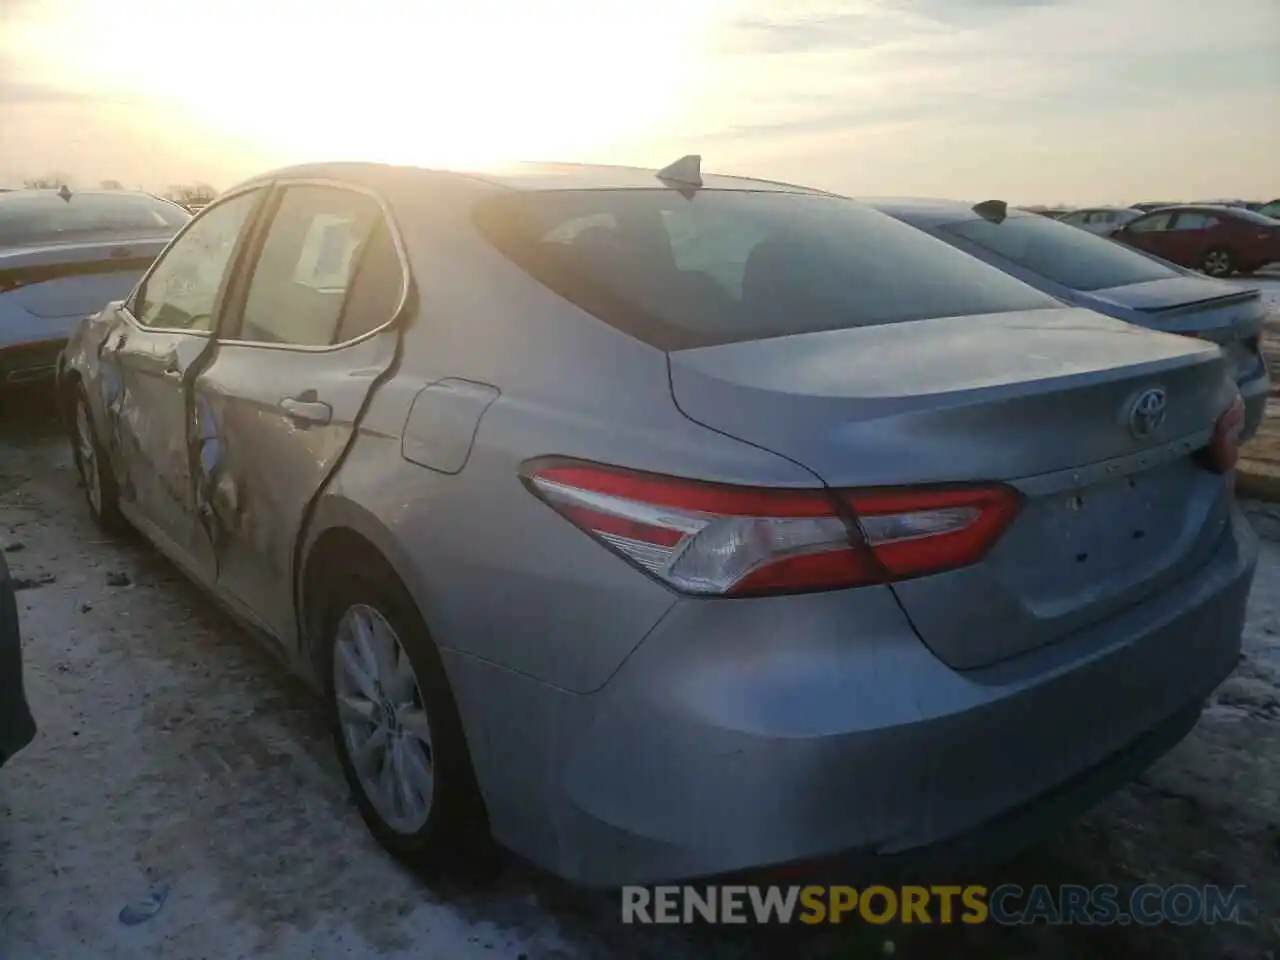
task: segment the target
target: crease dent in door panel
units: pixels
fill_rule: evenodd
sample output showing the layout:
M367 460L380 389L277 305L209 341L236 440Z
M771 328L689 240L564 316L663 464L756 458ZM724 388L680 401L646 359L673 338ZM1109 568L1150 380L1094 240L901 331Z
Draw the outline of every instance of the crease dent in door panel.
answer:
M198 521L209 538L213 553L215 579L220 570L222 557L226 542L223 523L215 507L215 493L219 485L235 482L224 478L221 469L223 462L223 450L219 427L212 406L195 395L192 389L192 428L188 434L194 504Z
M438 472L452 475L460 473L466 466L483 416L500 395L500 390L488 384L459 378L446 378L427 385L414 398L403 429L401 452L405 459Z
M342 467L360 435L362 423L381 386L396 376L400 370L404 347L404 327L418 312L418 296L410 274L405 297L397 314L383 331L391 336L392 357L385 369L373 379L354 418L348 440L319 484L304 509L294 542L291 557L295 628L297 632L298 654L308 657L306 612L303 605L302 554L318 502Z
M211 408L200 402L195 389L196 381L217 353L217 340L211 336L208 342L183 376L182 396L187 427L186 433L189 492L198 524L208 538L213 558L213 579L216 584L221 560L221 549L224 542L211 507L212 485L218 480L222 463L222 449L220 432Z

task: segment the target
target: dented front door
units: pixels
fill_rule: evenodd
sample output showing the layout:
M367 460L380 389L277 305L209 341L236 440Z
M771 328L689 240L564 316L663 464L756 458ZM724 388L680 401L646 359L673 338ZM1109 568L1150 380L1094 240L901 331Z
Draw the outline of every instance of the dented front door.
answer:
M127 304L119 306L117 322L103 343L100 355L104 382L112 387L105 407L120 469L122 503L133 519L153 539L203 579L213 579L213 553L206 534L195 518L191 463L189 387L192 376L208 350L224 287L242 234L253 213L260 190L234 195L203 213L168 247Z
M207 335L150 330L123 322L107 337L101 357L106 381L119 385L106 409L114 429L121 467L121 501L146 534L168 541L162 544L206 577L212 572L212 554L205 536L195 523L191 507L191 475L188 462L187 423L183 381L208 345Z

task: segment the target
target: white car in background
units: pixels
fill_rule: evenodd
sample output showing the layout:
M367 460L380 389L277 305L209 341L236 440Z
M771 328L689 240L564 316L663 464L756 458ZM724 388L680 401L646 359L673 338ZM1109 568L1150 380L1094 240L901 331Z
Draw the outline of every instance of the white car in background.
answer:
M1096 207L1077 210L1058 218L1063 222L1102 236L1108 236L1119 227L1143 214L1142 210L1125 207Z

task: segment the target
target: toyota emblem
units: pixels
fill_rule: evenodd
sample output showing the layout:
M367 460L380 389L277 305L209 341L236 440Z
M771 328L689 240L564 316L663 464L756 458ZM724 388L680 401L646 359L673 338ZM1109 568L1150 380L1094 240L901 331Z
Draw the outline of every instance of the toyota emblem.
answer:
M1165 390L1161 388L1152 388L1141 392L1133 402L1129 410L1128 421L1130 432L1135 438L1144 439L1155 433L1163 423L1166 415L1167 399Z

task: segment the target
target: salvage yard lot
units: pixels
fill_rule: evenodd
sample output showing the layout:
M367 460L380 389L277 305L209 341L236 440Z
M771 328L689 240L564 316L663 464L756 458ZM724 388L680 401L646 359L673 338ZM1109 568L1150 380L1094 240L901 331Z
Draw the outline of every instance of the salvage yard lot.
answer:
M22 588L17 599L26 646L28 692L41 730L36 742L0 773L0 959L347 957L529 958L586 957L725 958L881 956L889 939L900 957L1138 957L1271 958L1280 939L1280 512L1251 507L1263 540L1241 663L1189 739L1141 780L1020 862L973 878L981 883L1245 884L1251 898L1250 925L1209 928L872 928L774 932L621 927L616 896L571 890L515 862L482 888L425 880L397 867L369 838L351 804L314 700L160 556L135 538L109 542L88 520L65 443L50 418L22 410L20 427L12 410L0 436L0 543ZM120 924L119 910L161 882L171 890L160 912L139 927Z

